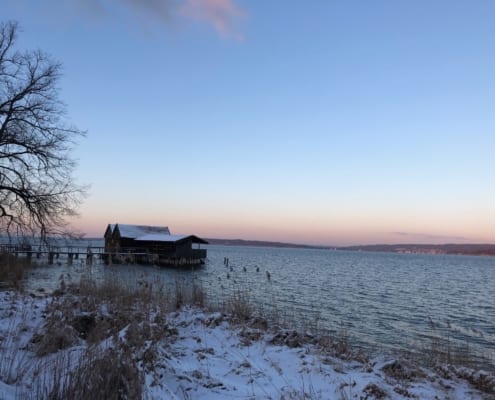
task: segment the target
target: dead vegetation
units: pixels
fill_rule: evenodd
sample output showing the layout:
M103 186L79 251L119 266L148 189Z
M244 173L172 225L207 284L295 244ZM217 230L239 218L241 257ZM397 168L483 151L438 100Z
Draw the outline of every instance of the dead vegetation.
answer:
M33 390L31 394L27 394L26 398L45 399L77 399L84 400L107 399L115 400L130 399L142 399L142 388L144 377L133 357L131 352L115 348L102 349L95 347L90 347L77 357L71 358L70 353L61 352L54 358L39 363L37 367L38 371Z
M362 400L373 399L383 399L387 397L387 393L375 383L370 383L362 390L365 395Z
M467 368L444 364L442 365L436 366L435 370L442 378L449 379L459 378L467 381L475 388L494 397L495 399L495 375L485 371L475 370Z
M253 304L251 303L248 290L236 289L233 293L231 297L226 301L225 306L225 312L227 313L233 318L234 322L243 323L247 322L252 319L255 315Z
M15 288L19 289L26 269L30 264L29 260L26 258L19 258L10 253L0 253L0 289L2 286Z
M156 363L157 347L159 343L176 340L177 330L168 326L165 315L173 308L172 298L160 293L154 293L152 284L131 286L122 284L117 280L106 280L100 283L84 278L79 284L67 286L64 290L59 290L44 310L45 323L41 329L33 334L29 346L40 360L36 367L32 394L26 398L45 399L62 399L75 398L84 400L105 399L140 399L145 371L152 371ZM182 293L182 297L186 302L193 298L198 301L198 291ZM74 352L73 349L83 349Z
M155 342L168 332L166 322L166 313L171 310L171 306L165 297L154 293L151 285L134 287L120 285L118 281L106 280L99 284L88 279L82 279L79 285L69 285L64 293L52 298L45 311L46 318L42 331L35 334L32 341L36 348L36 353L40 356L56 352L73 345L79 341L84 341L90 344L97 344L106 339L115 336L125 329L125 335L129 342L137 348L142 346L144 342L150 340Z
M202 286L198 283L194 281L192 283L188 283L183 280L176 280L175 285L175 289L174 298L169 300L170 304L173 304L175 309L179 309L183 306L187 305L191 305L203 308L206 306L206 294ZM162 296L162 300L166 300L163 296Z
M387 364L382 367L382 371L388 376L398 381L406 381L411 382L420 379L424 379L426 376L424 372L419 368L411 363L404 360L395 360Z
M121 399L139 398L144 373L156 373L157 360L158 346L175 341L178 334L176 329L167 323L167 315L178 308L193 306L205 309L209 307L210 315L202 322L209 327L215 327L227 321L237 328L242 345L247 346L259 340L265 340L270 344L292 348L301 348L310 345L319 351L322 364L336 365L335 359L360 361L366 367L369 360L364 354L351 345L351 340L343 322L337 334L331 335L314 334L307 330L287 329L280 322L280 318L272 318L255 304L249 296L249 291L236 291L230 300L214 307L208 303L202 286L196 282L189 284L179 280L171 290L166 290L159 282L142 280L132 285L122 282L116 276L99 282L88 276L81 279L80 284L62 285L43 310L45 321L43 328L33 334L28 345L38 359L32 393L27 399L56 399L69 398L92 399L98 398ZM400 395L407 395L410 383L427 377L417 363L400 359L386 364L381 369L384 375L399 384L393 390ZM495 393L495 379L493 375L451 367L437 367L438 375L451 379L464 379L477 389L491 395ZM369 384L364 390L363 398L385 398L386 394L379 386ZM16 364L12 362L9 370L14 371ZM7 360L1 363L8 370ZM102 375L106 377L105 382L100 382ZM17 379L13 374L9 381ZM197 357L205 356L206 350Z

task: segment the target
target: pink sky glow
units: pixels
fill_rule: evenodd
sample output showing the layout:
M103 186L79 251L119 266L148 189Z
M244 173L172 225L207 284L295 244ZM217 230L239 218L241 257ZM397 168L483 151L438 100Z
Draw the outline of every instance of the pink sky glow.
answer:
M219 218L214 216L196 214L192 217L179 212L175 215L157 216L142 214L116 214L112 217L94 214L91 217L87 215L74 223L77 228L86 233L86 237L102 237L106 228L106 223L125 223L151 225L168 226L173 234L194 234L207 238L218 238L274 241L305 244L339 246L343 245L389 243L430 243L434 244L449 243L483 243L494 242L490 238L490 230L475 225L467 226L452 226L439 229L420 230L421 227L409 226L409 230L394 230L394 225L385 223L380 226L373 225L370 221L363 223L349 221L308 221L304 224L302 220L281 220L266 218L257 219L252 217L244 216Z
M206 22L212 25L219 34L226 37L233 36L241 41L243 37L235 28L236 22L241 19L247 16L246 12L242 9L232 0L187 0L181 9L181 13L188 18Z
M76 180L91 187L73 225L90 237L102 237L108 223L168 225L173 233L193 234L207 238L235 238L333 246L378 243L495 243L494 127L495 57L493 50L495 2L484 1L451 8L447 2L370 2L320 1L307 3L234 0L9 0L2 2L3 15L21 24L19 51L41 49L63 64L59 99L68 105L68 122L89 133L75 148Z

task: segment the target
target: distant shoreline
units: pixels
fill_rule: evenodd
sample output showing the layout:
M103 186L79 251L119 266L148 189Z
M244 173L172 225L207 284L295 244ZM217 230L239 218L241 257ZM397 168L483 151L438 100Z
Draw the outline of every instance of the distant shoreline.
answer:
M382 244L354 246L338 247L339 250L361 251L384 252L388 252L408 254L439 254L462 255L491 256L495 256L495 244L478 244L475 243L471 244L392 244Z
M336 246L324 246L310 245L291 243L280 242L264 241L255 240L233 239L226 239L208 238L207 241L211 244L215 245L238 246L248 246L269 247L292 248L320 249L336 249Z
M346 246L314 245L271 241L236 239L208 238L206 239L211 245L242 246L271 247L278 248L312 249L329 250L360 251L397 253L402 254L437 254L460 255L491 256L495 256L495 244L485 243L470 243L458 244L454 243L438 244L429 244L425 243L421 244L382 244L360 245ZM102 237L86 237L82 240L89 241L103 241Z
M326 246L310 245L280 242L250 240L238 239L222 239L210 238L206 240L211 244L215 245L238 246L250 246L269 247L290 248L313 249L336 250L359 251L382 252L386 252L408 254L441 254L462 255L495 256L495 244L479 244L475 243L469 244L381 244L365 245L343 246Z

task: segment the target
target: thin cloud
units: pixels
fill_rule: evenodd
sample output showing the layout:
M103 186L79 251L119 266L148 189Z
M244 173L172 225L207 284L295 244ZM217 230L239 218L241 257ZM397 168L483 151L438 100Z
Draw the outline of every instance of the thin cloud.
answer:
M106 0L71 0L71 4L92 17L99 19L111 17L116 6L120 7L120 11L124 11L146 25L146 21L152 21L164 27L177 23L181 18L206 23L214 28L221 37L233 37L242 41L243 37L237 26L247 15L246 11L237 5L235 0L120 0L113 2Z
M124 3L132 10L135 10L144 14L147 14L164 22L170 21L175 13L175 9L178 3L174 0L120 0Z
M185 4L181 8L181 12L185 17L200 21L203 21L213 26L216 31L222 36L227 37L234 37L243 41L243 36L237 29L238 23L247 16L246 11L241 8L232 0L186 0Z
M71 0L71 3L80 9L84 10L90 16L99 18L104 17L108 17L112 15L112 10L116 5L121 7L121 10L124 10L128 12L132 15L139 18L146 17L151 17L156 20L167 23L172 19L180 2L179 0L119 0L113 3L106 0Z
M78 10L80 10L86 14L92 17L101 18L107 15L106 8L102 1L98 0L89 0L85 1L81 0L71 0L66 7L70 7L70 6L74 7Z

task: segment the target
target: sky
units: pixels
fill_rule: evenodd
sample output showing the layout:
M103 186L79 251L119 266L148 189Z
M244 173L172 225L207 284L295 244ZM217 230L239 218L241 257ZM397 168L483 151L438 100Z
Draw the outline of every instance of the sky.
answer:
M17 47L24 49L42 49L63 63L63 76L59 83L60 96L67 106L67 119L88 134L75 148L77 182L91 185L74 225L91 236L102 237L108 223L168 225L172 232L212 238L235 238L329 245L384 243L495 243L495 2L491 0L372 0L316 0L308 2L280 0L0 0L1 21L17 20L22 28Z

